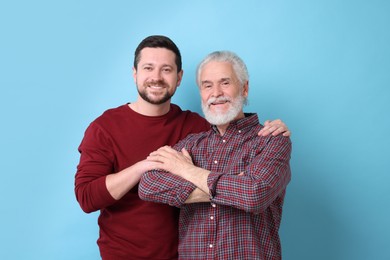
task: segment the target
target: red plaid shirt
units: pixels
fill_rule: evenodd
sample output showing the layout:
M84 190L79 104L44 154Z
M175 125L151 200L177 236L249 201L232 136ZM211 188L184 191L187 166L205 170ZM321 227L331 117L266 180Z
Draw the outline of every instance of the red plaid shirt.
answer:
M280 135L276 136L259 137L257 134L263 126L259 123L257 115L253 114L242 119L231 123L223 137L219 134L215 127L209 131L188 136L173 147L179 151L184 147L189 151L195 165L211 171L207 181L210 192L210 203L202 203L184 204L187 198L196 186L178 176L162 171L151 171L144 174L140 183L139 192L142 199L167 204L181 208L179 230L179 258L187 259L281 259L281 246L278 232L282 215L282 207L285 195L286 187L291 178L289 162L291 151L291 143L289 138ZM241 172L245 172L243 176L238 176Z

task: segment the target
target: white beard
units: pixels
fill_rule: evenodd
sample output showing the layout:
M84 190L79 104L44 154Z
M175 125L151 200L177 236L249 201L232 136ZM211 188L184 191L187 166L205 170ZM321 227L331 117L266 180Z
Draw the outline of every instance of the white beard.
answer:
M234 120L242 110L245 103L246 103L246 99L240 94L236 99L232 100L226 97L212 98L211 98L206 102L208 103L202 103L202 110L204 114L206 119L210 124L215 125L224 125ZM230 102L230 107L227 112L223 113L218 111L218 109L214 112L210 111L209 104L216 102L224 102L222 101L226 101Z

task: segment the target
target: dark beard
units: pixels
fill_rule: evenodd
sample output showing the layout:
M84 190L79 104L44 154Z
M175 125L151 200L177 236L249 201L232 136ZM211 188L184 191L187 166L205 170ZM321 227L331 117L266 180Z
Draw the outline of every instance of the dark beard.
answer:
M172 94L171 96L169 92L167 92L164 96L157 100L150 99L147 94L146 91L141 92L139 89L137 89L140 96L143 99L149 103L157 105L163 104L164 103L171 99L171 97L174 95Z

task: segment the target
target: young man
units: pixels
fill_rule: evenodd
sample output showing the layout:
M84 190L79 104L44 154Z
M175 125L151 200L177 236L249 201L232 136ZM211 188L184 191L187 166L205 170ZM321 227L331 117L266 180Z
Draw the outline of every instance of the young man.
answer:
M188 136L172 148L167 145L152 153L148 158L151 162L159 163L158 170L149 171L141 177L139 192L141 198L149 201L167 204L181 208L179 224L179 259L281 259L281 246L278 232L281 221L282 210L286 189L291 177L289 162L291 151L291 143L289 137L279 136L256 137L256 133L263 127L259 122L256 114L244 114L243 109L249 90L247 69L243 61L234 52L214 52L204 59L198 68L198 80L202 102L202 108L206 118L213 126L209 131Z
M211 129L207 121L197 114L189 111L183 111L176 105L170 103L171 99L180 83L183 75L180 52L176 45L168 38L164 36L151 36L146 38L140 43L135 52L133 74L134 79L139 95L135 102L123 105L106 111L90 124L79 147L80 158L75 179L75 189L76 197L82 209L87 213L100 210L99 220L100 234L97 242L103 259L176 259L178 242L178 209L166 205L142 201L138 196L138 183L142 174L146 171L156 168L156 163L145 160L149 153L165 145L173 145L191 133L197 133ZM282 134L289 135L289 131L281 121L277 120L265 133Z

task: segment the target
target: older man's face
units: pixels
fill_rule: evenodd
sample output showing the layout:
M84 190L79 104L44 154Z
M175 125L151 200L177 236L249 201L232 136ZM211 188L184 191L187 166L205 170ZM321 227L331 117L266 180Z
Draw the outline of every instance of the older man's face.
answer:
M211 124L218 125L223 125L240 118L244 116L242 109L246 98L248 94L248 85L246 84L242 87L233 69L233 66L228 62L220 62L212 61L206 64L205 64L200 74L200 92L202 103L202 109L206 118Z

